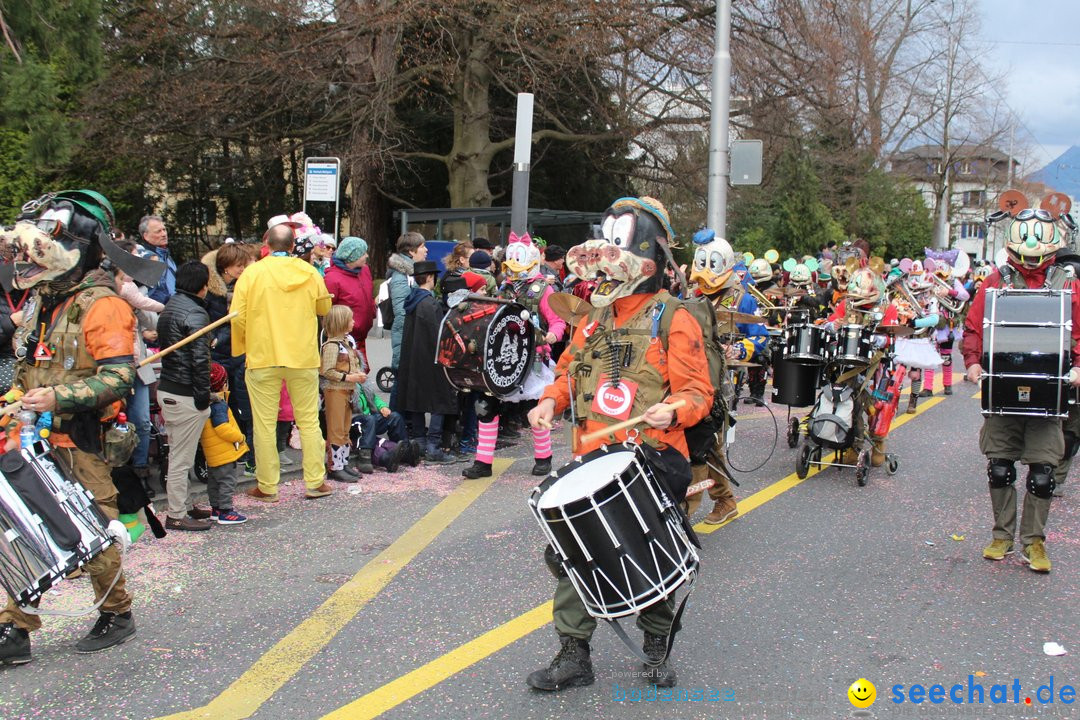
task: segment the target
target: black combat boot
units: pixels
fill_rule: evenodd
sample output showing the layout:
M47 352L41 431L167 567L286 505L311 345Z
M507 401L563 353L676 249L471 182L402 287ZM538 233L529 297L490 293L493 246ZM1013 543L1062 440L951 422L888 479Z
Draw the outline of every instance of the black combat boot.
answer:
M536 476L547 476L551 471L551 458L550 456L546 458L536 458L534 461L534 465L531 471L531 475Z
M0 627L0 665L16 665L28 663L32 660L29 635L28 631L16 627L11 623L2 623Z
M556 691L569 687L588 686L595 682L590 655L590 647L587 641L567 636L561 636L561 649L546 669L535 671L528 676L526 681L529 686L539 690Z
M666 658L668 637L653 634L646 632L644 636L643 652L654 662L664 659L659 665L652 667L643 664L646 682L654 684L659 688L667 688L674 687L677 682L676 674Z
M134 635L136 631L134 620L131 611L121 614L101 613L98 620L89 633L76 644L76 652L82 654L91 653L106 649L122 643Z

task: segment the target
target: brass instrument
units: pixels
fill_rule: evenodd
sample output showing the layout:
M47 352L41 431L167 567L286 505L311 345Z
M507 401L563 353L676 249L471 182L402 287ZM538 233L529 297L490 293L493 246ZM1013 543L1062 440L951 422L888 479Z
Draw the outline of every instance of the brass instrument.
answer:
M917 299L901 278L895 285L899 292L907 303L911 305L913 311L916 317L921 318L925 317L925 313L920 302Z
M757 301L760 307L766 311L770 311L780 309L780 308L772 303L761 291L757 289L755 285L750 284L746 286L750 293Z
M941 278L936 273L932 273L932 277L935 283L946 290L947 294L943 296L938 295L938 302L945 310L955 315L960 313L963 307L964 303L956 300L949 296L953 288L950 284Z

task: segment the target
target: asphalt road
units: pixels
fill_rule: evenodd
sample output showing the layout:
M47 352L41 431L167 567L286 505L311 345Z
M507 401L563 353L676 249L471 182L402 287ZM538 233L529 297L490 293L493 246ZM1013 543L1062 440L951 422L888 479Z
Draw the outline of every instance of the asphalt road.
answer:
M856 487L852 470L825 469L800 483L793 477L795 454L781 438L762 469L738 475L742 516L703 535L702 568L673 655L682 689L721 700L633 701L646 687L631 674L640 667L604 626L594 636L595 686L542 695L525 686L524 676L549 662L558 647L547 607L555 583L539 558L544 542L524 502L534 483L527 443L500 452L505 470L492 482L460 481L460 465L372 475L358 495L339 484L333 497L307 502L298 479L287 485L277 506L237 503L252 519L247 525L136 543L125 561L136 602L137 638L94 657L75 655L71 646L92 624L91 619L50 618L33 639L34 663L0 670L0 718L241 718L616 718L837 718L857 716L846 695L849 684L864 676L878 688L872 717L1076 717L1079 713L1061 700L1062 685L1080 685L1078 606L1080 551L1076 472L1051 511L1048 547L1055 568L1050 575L1034 574L1015 555L998 564L980 558L991 528L984 461L975 444L980 417L973 385L960 385L957 396L920 402L921 411L894 429L889 448L902 459L897 475L874 469L865 488ZM736 432L732 462L747 469L767 459L775 435L770 414L746 410ZM88 581L75 579L49 594L46 607L73 609L90 599ZM944 686L944 703L894 704L894 686ZM1053 678L1055 703L1041 706L1036 691ZM1062 643L1070 654L1054 658L1043 653L1046 641ZM969 683L983 686L984 704L967 704ZM993 685L1007 685L1004 704L992 703ZM374 341L373 365L380 366L384 341ZM566 446L560 435L555 464L566 461ZM964 704L953 704L946 694L956 684ZM772 407L782 424L785 408Z

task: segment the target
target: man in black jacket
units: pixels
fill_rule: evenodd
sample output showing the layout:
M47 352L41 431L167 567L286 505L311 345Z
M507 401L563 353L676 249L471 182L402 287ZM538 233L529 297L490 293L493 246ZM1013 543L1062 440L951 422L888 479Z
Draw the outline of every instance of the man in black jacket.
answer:
M163 357L157 396L166 425L169 444L168 469L166 484L168 498L167 529L194 531L209 530L210 510L193 506L190 494L188 473L194 461L204 423L209 416L210 394L210 358L209 335L204 335ZM168 301L158 320L157 333L162 347L168 347L205 327L209 322L204 300L208 290L209 269L200 262L192 261L180 266L176 276L176 293Z

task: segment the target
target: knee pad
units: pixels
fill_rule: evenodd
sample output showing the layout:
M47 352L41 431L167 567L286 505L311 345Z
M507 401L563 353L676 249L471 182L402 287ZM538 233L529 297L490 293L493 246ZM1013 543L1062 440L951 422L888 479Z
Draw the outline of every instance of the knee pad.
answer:
M942 355L942 365L946 367L952 367L952 357L951 353L947 353ZM942 348L947 350L951 350L951 348Z
M1064 458L1067 459L1074 457L1080 448L1080 437L1068 431L1064 432L1065 449Z
M1034 463L1029 466L1029 470L1026 483L1028 492L1032 493L1035 497L1043 499L1048 499L1052 498L1056 483L1053 476L1054 466L1044 463Z
M991 458L988 463L987 472L990 488L1003 488L1013 484L1016 479L1016 470L1013 461L999 458Z
M566 573L562 566L558 556L552 545L548 544L544 551L544 560L549 570L557 580L567 577Z

